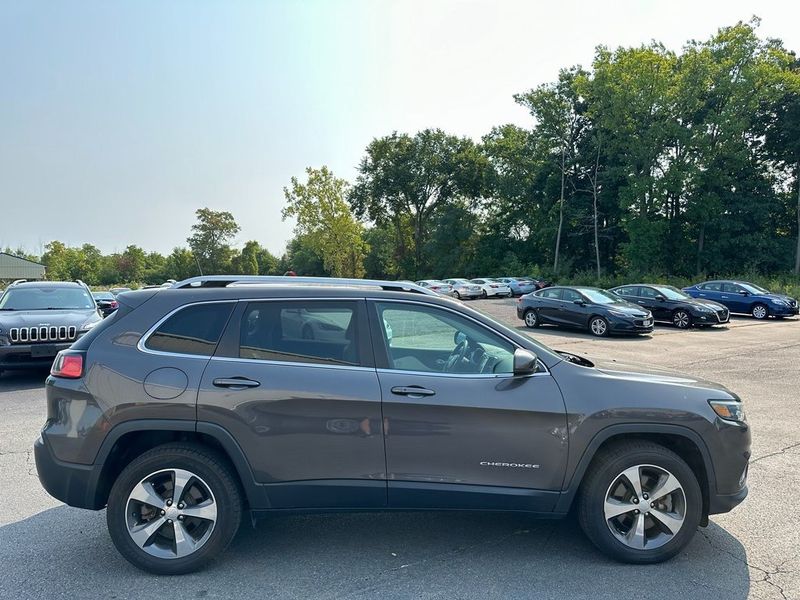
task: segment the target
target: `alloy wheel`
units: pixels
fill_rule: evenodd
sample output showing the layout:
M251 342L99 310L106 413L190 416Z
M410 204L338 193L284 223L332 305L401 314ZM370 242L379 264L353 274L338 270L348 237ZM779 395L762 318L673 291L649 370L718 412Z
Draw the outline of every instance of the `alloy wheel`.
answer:
M601 336L605 335L608 327L606 323L602 318L596 318L591 321L590 326L591 330L594 335Z
M689 316L687 312L681 310L676 312L673 316L673 324L678 328L684 329L689 327L691 321Z
M758 304L753 307L752 312L753 317L757 319L765 319L768 315L768 310L764 305Z
M686 497L680 481L671 473L664 468L648 464L641 464L627 468L614 479L607 490L604 503L604 516L609 529L616 539L629 548L640 550L650 550L664 545L674 538L680 530L686 517Z
M535 310L530 310L525 313L524 318L525 325L533 329L538 323L538 319Z
M141 480L130 492L126 506L126 522L129 535L136 545L148 554L158 558L170 559L186 557L199 550L209 539L217 521L217 503L209 487L201 478L187 470L179 469L166 469L152 473Z

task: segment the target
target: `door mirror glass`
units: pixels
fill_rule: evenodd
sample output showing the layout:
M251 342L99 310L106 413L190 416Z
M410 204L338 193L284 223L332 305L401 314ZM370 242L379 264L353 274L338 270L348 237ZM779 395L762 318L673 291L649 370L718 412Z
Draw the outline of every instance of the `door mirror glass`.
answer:
M514 353L513 358L513 375L518 376L529 375L535 373L537 369L538 359L536 354L526 349L517 348Z
M456 345L460 344L466 340L467 340L467 335L462 331L461 330L457 330L454 334L453 338Z

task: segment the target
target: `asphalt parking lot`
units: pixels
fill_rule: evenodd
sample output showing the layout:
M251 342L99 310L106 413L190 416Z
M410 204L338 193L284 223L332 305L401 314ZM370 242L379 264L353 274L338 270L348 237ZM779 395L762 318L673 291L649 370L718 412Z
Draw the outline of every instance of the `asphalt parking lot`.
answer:
M274 517L242 530L225 556L205 572L171 579L148 576L134 569L117 554L105 530L105 514L72 509L50 498L39 485L30 448L45 418L43 372L6 373L0 381L0 598L377 598L706 598L710 596L734 600L748 598L800 599L800 530L796 495L800 487L800 417L797 412L800 379L800 319L762 322L736 317L729 326L710 330L682 331L659 325L652 336L603 339L546 327L528 331L514 315L514 299L475 301L469 304L529 333L544 344L595 359L655 365L719 381L742 396L753 431L753 455L749 477L750 497L730 514L714 516L683 553L666 564L642 567L611 563L591 546L573 521L538 521L521 514L433 513L393 514L351 514Z

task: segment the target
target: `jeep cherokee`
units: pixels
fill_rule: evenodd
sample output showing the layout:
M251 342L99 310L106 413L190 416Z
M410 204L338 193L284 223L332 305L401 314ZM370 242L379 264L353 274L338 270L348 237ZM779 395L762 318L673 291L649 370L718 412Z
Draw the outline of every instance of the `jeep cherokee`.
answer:
M87 286L81 282L29 282L18 280L9 286L0 299L0 370L47 366L52 363L58 351L65 349L101 321L101 316Z
M47 492L70 505L95 510L105 508L110 537L121 554L139 568L164 575L194 571L225 550L245 517L283 511L458 509L524 511L543 517L566 516L574 504L581 527L596 546L618 560L635 563L660 562L677 554L712 514L729 511L745 498L750 434L739 397L719 385L680 375L592 363L574 355L556 352L458 302L410 283L357 280L212 276L178 282L173 288L120 294L118 310L56 358L46 385L47 419L34 450L39 477Z

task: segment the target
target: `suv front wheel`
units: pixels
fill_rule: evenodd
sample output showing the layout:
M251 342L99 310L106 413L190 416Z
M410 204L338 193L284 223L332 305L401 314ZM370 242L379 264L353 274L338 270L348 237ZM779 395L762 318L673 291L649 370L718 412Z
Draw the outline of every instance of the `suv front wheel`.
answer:
M639 564L656 563L669 559L681 551L691 540L700 522L702 513L702 497L700 487L692 470L677 454L662 446L648 442L627 442L611 447L596 458L582 486L578 510L578 516L582 528L591 541L606 554L619 561Z
M141 569L155 574L166 575L182 574L198 570L225 550L235 535L241 522L242 504L240 491L225 460L202 446L183 443L174 443L157 447L134 459L117 478L110 492L107 510L107 524L113 542L120 553L130 562Z

